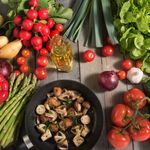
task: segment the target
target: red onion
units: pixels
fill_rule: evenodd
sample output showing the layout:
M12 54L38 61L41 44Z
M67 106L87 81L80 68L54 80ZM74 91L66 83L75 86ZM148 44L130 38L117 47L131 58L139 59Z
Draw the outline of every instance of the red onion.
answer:
M13 70L13 68L11 64L8 62L3 60L1 61L0 62L0 73L6 78L8 78Z
M100 75L99 73L98 80L99 84L104 88L107 90L110 90L108 91L115 89L117 87L119 79L118 78L117 74L113 71L106 71L102 72Z

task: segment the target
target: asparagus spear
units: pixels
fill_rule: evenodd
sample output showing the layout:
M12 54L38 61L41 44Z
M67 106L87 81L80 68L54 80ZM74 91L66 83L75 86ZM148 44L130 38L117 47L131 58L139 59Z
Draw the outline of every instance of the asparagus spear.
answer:
M24 114L24 110L22 110L18 117L18 119L17 117L14 121L14 123L12 123L10 128L9 128L7 132L3 138L0 144L1 144L4 149L6 146L8 146L9 142L10 144L12 139L10 139L14 136L12 135L15 135L15 132L20 130L20 126L21 126ZM15 138L16 140L16 137Z
M15 96L9 101L8 101L0 111L0 119L1 121L1 117L5 111L6 110L11 107L11 108L15 106L26 94L28 91L33 85L28 85L30 86L25 87L23 90L16 94L16 96Z

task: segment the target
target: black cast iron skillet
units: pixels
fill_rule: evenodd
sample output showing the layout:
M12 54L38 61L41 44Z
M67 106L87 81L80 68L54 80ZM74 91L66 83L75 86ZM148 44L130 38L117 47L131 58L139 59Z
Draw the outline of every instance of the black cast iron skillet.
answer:
M53 87L58 86L72 90L74 90L79 91L86 100L89 100L92 106L92 115L91 113L92 122L90 126L90 130L91 130L90 134L85 138L85 142L78 148L76 148L70 141L69 146L69 150L90 150L96 143L100 136L102 132L103 124L103 114L101 105L98 99L94 93L88 88L84 85L78 82L70 80L59 80L52 82L38 89L31 99L27 107L25 115L25 130L26 134L21 138L23 139L6 148L6 150L26 150L31 148L34 150L34 149L43 150L57 150L57 147L55 142L51 139L45 142L42 142L40 138L40 134L38 132L35 127L36 123L36 115L35 110L37 106L37 105L42 104L46 99L48 91L49 92L53 90Z

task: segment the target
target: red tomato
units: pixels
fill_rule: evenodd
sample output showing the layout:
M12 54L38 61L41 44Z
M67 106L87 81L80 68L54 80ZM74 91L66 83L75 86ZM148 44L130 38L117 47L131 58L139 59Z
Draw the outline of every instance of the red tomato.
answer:
M53 27L55 23L53 19L52 18L48 18L47 20L47 24L50 29L53 28Z
M17 77L22 73L18 70L15 70L14 72Z
M23 73L28 73L29 71L29 66L25 64L24 64L20 66L20 71Z
M39 54L45 56L47 56L49 53L47 49L43 48L41 50L40 48Z
M60 34L59 33L57 30L52 30L50 34L50 36L51 38Z
M32 36L31 32L25 30L21 30L19 34L20 39L26 41L28 41L31 37Z
M141 100L142 100L146 97L144 93L140 89L136 88L133 88L124 93L123 98L125 104L135 109L138 108L139 109L143 108L146 104L146 100L145 99L142 103ZM137 104L140 102L141 102L138 107Z
M37 69L36 67L35 74L38 80L45 80L43 79L47 78L47 72L45 68L39 67Z
M38 17L40 20L44 20L48 18L48 10L45 8L40 8L38 11Z
M64 30L64 26L61 24L56 24L55 27L56 30L60 32L62 32Z
M119 80L123 80L126 79L127 74L126 73L124 70L121 70L118 72L117 73Z
M24 19L22 23L22 28L25 30L30 31L31 30L33 26L33 22L29 19Z
M18 57L17 60L17 64L20 65L26 64L26 58L24 57Z
M45 56L39 56L37 59L37 65L41 67L46 67L48 64L48 58Z
M38 0L29 0L29 5L32 7L38 7Z
M114 54L114 47L111 45L104 45L106 46L102 47L102 55L106 57L111 56Z
M16 15L18 16L15 16L14 21L13 19L14 24L19 25L22 23L22 17L20 15Z
M132 68L133 64L132 60L130 59L126 59L121 62L121 67L122 69L127 71L128 70Z
M123 127L127 125L130 121L132 116L133 116L133 112L127 105L121 104L117 104L113 109L111 113L111 119L114 124L119 127Z
M13 35L15 38L19 38L20 29L16 27L16 29L15 27L13 31Z
M135 65L137 68L141 68L143 64L143 60L137 60Z
M150 124L149 120L145 119L140 116L136 117L136 118L133 126L132 124L129 128L129 132L131 137L136 141L144 141L149 139L150 137Z
M95 57L95 53L91 50L86 50L83 55L83 59L87 62L89 62L93 61Z
M26 49L23 49L21 53L22 55L22 56L26 57L26 58L30 56L31 54L30 50Z
M123 132L121 128L119 128L115 127L117 128L112 128L108 133L107 137L110 144L117 149L122 149L126 148L129 144L131 140L129 134L125 129Z

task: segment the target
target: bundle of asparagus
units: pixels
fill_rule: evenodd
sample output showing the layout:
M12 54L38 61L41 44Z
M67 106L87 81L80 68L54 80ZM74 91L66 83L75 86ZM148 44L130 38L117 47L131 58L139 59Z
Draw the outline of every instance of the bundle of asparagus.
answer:
M30 74L28 77L24 74L22 74L17 77L16 76L14 73L12 73L9 80L10 87L9 90L9 95L6 101L6 102L1 105L0 106L0 145L3 149L4 148L10 144L12 142L17 139L17 137L19 134L20 127L22 123L22 120L24 115L25 107L29 99L29 98L33 93L37 83L37 79L34 74Z

